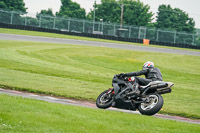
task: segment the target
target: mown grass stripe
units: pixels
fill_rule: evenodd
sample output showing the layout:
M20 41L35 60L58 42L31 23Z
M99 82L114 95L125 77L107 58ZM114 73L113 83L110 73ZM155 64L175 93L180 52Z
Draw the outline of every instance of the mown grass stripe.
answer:
M199 108L200 98L199 96L200 92L199 86L200 86L199 78L200 80L200 62L199 57L182 55L158 53L141 52L137 51L122 50L109 48L83 46L79 46L43 43L14 41L0 41L0 84L10 87L26 89L29 91L46 93L70 97L95 100L98 95L104 90L110 87L113 75L124 72L130 72L140 70L144 62L150 60L154 62L157 68L158 66L163 74L163 79L166 81L170 81L175 83L171 94L163 95L165 102L162 113L170 113L182 115L190 117L200 118L200 106Z

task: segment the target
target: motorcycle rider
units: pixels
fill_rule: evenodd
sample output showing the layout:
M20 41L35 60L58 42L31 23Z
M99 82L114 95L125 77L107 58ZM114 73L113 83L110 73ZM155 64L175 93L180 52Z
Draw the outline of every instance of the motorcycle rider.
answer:
M132 88L133 91L129 93L132 94L137 94L137 96L140 92L139 89L139 85L143 85L144 86L149 84L150 82L155 81L162 81L162 75L159 69L154 67L154 63L150 61L148 61L144 63L143 68L141 71L126 73L119 74L125 77L127 77L136 76L135 79L135 81L136 83L134 88ZM146 78L137 77L138 76L140 76L141 75L145 75Z

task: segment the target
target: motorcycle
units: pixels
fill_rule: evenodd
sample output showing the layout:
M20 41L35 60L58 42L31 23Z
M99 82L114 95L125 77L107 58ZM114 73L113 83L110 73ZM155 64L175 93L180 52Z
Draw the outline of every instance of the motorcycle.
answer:
M158 81L153 81L148 84L149 85L143 86L139 86L139 90L140 90L139 94L132 94L134 87L137 85L135 77L130 77L128 78L121 75L115 75L112 81L112 86L114 87L107 90L106 90L99 95L96 100L96 105L98 108L105 109L111 107L122 109L130 110L134 111L138 110L141 114L146 115L153 115L160 111L162 107L164 102L163 98L161 94L171 93L171 88L174 84L172 82Z

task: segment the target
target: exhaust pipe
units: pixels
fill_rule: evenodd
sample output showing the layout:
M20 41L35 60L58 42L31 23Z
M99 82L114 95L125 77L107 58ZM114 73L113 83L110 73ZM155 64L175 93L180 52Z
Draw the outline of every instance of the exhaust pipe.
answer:
M164 84L156 84L151 86L150 89L156 89L161 88L168 87L168 84L166 83Z
M169 88L165 89L157 90L157 93L160 94L171 93L172 89L171 91L171 88Z
M166 83L164 84L159 84L158 83L157 88L163 88L168 86L168 84Z

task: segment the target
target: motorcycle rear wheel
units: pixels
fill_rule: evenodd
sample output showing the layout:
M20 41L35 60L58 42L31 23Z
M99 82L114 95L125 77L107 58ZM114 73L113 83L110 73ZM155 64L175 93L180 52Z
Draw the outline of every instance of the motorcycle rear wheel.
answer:
M145 102L146 103L141 103L138 107L139 112L144 115L153 115L160 111L161 107L162 108L164 101L162 96L158 94L153 94L149 95L149 101Z
M105 109L110 107L112 105L113 101L112 92L110 91L111 90L107 90L103 92L97 97L96 102L96 106L99 108ZM111 92L109 93L108 94L109 91Z

